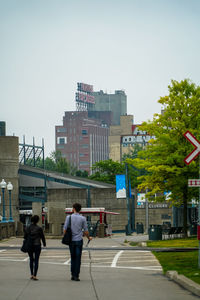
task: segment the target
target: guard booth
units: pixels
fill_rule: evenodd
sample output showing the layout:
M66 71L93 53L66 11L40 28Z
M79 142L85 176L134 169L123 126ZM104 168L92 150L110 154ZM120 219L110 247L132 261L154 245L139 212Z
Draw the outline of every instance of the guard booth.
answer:
M33 213L32 209L28 210L19 210L20 220L20 221L23 225L24 229L25 228L31 224L31 218L33 214ZM48 209L44 208L42 210L42 217L41 221L43 230L46 231L48 229L47 218L47 210Z
M107 211L106 212L105 208L82 208L80 212L80 214L85 216L87 220L89 234L94 237L96 237L94 236L103 237L108 236L112 234L112 224L108 224L107 221L107 215L119 215L119 213ZM72 208L65 208L65 212L68 216L69 215L73 213Z

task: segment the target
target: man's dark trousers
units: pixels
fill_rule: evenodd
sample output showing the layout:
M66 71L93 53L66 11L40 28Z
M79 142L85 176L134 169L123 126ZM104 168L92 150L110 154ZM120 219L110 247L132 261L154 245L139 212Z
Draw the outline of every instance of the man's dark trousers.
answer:
M72 277L79 278L80 269L81 263L81 259L83 243L83 240L79 240L81 241L72 241L69 246L70 250L71 258L71 271Z

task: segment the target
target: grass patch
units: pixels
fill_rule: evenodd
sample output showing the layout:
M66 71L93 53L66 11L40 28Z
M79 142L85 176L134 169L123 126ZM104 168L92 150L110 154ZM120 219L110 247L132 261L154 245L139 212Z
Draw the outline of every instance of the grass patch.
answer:
M158 252L153 252L153 253L159 261L163 268L164 273L165 273L169 270L174 270L178 272L178 274L181 274L189 278L199 284L200 284L200 269L198 269L198 251L193 251L191 252L178 252L172 253L162 252L156 253Z
M198 247L198 241L196 237L191 237L193 238L188 238L184 239L180 238L178 239L174 239L158 241L147 241L147 246L150 247L159 247L157 248L164 247L174 247L176 248L181 247L185 248L190 247Z
M132 241L128 244L131 246L138 246L138 242L134 242Z

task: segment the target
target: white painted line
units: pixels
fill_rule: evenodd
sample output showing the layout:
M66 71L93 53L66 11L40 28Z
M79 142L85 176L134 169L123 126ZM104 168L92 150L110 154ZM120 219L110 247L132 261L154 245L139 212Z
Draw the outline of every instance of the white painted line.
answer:
M65 262L62 264L66 265L70 265L69 264L71 260L71 258L69 259Z
M23 262L24 260L15 259L1 258L0 257L0 261L4 261L17 262Z
M65 256L53 256L45 255L41 255L40 258L65 258L66 259L67 258L65 254Z
M134 260L130 260L128 259L127 261L127 258L125 258L120 261L121 263L128 262L159 262L155 259L150 259L136 260L138 259Z
M23 260L24 261L28 261L29 257L28 257Z
M124 251L122 250L118 252L115 256L112 262L111 267L116 267L117 262L120 256Z
M1 250L0 251L1 252L5 252L7 250L5 249Z

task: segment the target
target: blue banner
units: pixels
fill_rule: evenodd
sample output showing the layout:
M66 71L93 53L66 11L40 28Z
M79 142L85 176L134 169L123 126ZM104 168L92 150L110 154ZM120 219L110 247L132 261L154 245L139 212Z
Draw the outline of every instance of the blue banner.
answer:
M126 184L125 175L116 175L116 197L119 198L126 198Z

